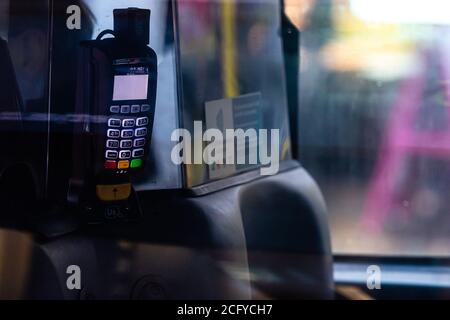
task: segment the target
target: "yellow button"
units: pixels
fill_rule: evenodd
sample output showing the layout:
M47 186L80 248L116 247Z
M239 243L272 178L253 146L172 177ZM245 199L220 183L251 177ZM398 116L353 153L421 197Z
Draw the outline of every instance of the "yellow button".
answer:
M103 201L117 201L124 200L128 199L131 193L131 184L127 183L128 184L112 185L97 185L96 188L96 192L99 199Z
M119 161L118 164L118 169L128 169L130 164L128 160L124 161Z

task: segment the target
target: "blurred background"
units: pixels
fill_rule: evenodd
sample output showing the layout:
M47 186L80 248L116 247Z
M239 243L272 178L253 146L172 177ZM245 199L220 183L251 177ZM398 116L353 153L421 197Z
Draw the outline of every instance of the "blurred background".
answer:
M449 254L450 216L448 197L450 181L449 70L449 32L450 16L446 14L450 6L448 1L397 0L393 1L347 0L286 0L287 14L301 30L300 66L299 149L301 162L319 183L328 205L334 253L352 254L441 256Z

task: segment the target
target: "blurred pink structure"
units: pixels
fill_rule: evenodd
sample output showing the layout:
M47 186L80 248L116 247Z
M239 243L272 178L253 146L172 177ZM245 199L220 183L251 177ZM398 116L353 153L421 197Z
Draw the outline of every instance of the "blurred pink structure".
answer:
M432 63L438 64L439 76L439 86L444 98L444 109L449 120L450 118L450 49L447 44L424 55L424 64L421 71L415 76L404 81L400 86L397 99L393 107L386 127L384 141L381 146L373 177L370 183L367 198L363 209L362 224L366 231L378 232L382 229L385 219L389 213L403 205L400 201L395 199L395 194L398 194L396 183L398 175L401 174L405 159L410 156L423 155L438 158L448 158L450 164L450 125L444 129L428 131L414 128L416 122L425 97L428 66Z

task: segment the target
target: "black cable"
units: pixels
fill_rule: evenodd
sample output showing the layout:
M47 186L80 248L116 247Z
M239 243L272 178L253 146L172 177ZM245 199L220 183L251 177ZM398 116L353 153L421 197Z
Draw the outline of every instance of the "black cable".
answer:
M115 38L116 36L116 35L115 31L108 29L103 31L97 36L96 40L101 40L105 35L109 34L114 36Z

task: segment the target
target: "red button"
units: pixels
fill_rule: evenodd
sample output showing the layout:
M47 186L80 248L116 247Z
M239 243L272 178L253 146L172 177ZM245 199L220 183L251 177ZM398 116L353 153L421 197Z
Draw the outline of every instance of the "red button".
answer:
M117 167L117 162L115 161L106 161L104 165L105 169L116 169Z

